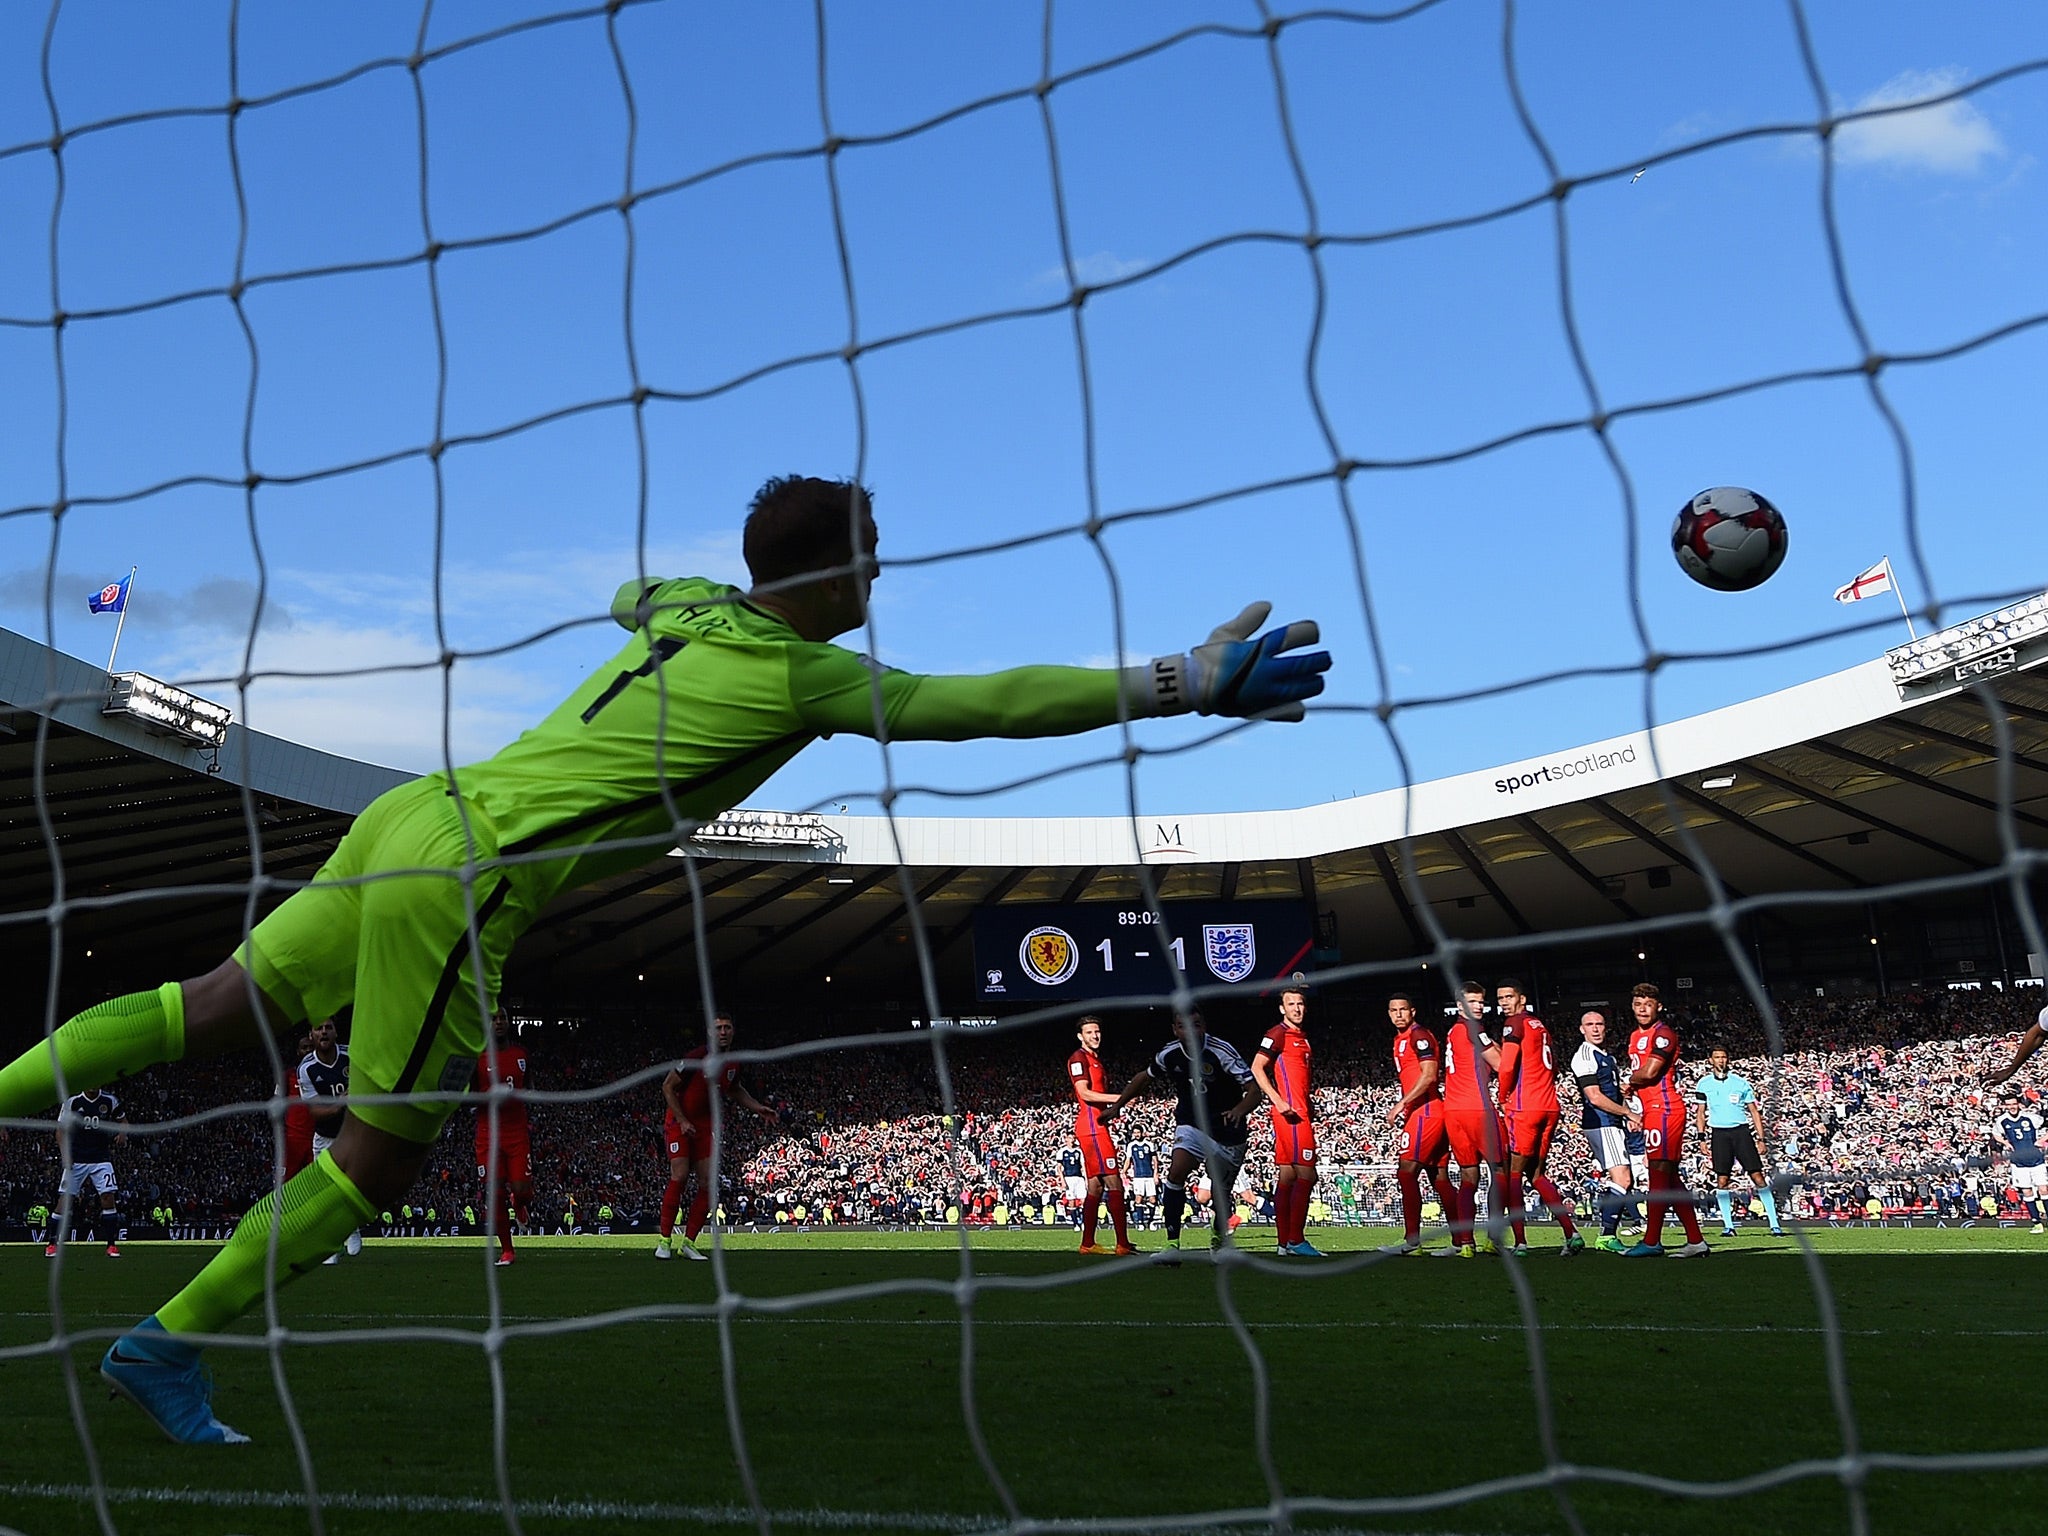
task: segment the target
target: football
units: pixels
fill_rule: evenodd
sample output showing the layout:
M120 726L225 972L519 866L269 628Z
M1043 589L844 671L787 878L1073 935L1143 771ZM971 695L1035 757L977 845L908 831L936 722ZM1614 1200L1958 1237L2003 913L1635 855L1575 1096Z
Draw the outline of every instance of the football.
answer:
M1700 491L1680 510L1671 533L1673 553L1681 569L1696 582L1718 591L1745 591L1757 587L1775 573L1784 560L1788 545L1788 529L1778 509L1762 495L1744 488L1722 486Z

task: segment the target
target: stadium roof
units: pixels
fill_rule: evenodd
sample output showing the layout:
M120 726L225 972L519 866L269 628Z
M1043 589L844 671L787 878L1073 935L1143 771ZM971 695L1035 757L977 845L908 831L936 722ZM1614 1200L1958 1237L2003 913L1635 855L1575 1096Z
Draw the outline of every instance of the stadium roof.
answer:
M1300 810L1118 818L896 818L733 812L693 841L698 895L679 856L565 897L534 928L515 959L514 984L558 992L640 979L694 996L698 906L722 993L837 981L917 997L908 900L914 895L945 980L966 975L973 912L987 902L1136 901L1148 873L1162 899L1306 897L1331 918L1345 961L1389 960L1430 950L1430 917L1455 940L1495 940L1699 912L1709 905L1703 860L1734 897L1810 891L1856 910L1875 888L1995 868L2005 845L2048 846L2048 594L1831 676L1699 716L1516 763ZM217 755L101 711L108 680L97 668L0 631L0 762L7 768L0 893L9 955L47 948L43 919L56 894L43 814L62 852L69 967L115 933L125 960L189 973L227 950L241 926L254 814L268 874L290 881L309 876L362 805L405 776L234 727ZM1996 738L2009 737L2009 780Z

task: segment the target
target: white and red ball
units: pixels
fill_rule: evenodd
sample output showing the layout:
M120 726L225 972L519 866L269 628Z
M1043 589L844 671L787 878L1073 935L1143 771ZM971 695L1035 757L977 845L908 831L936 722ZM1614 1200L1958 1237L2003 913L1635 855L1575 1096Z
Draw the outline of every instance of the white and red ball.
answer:
M1722 486L1701 491L1680 510L1672 531L1672 550L1681 569L1696 582L1718 591L1746 591L1761 585L1781 566L1788 548L1788 532L1783 516L1769 500L1746 488Z

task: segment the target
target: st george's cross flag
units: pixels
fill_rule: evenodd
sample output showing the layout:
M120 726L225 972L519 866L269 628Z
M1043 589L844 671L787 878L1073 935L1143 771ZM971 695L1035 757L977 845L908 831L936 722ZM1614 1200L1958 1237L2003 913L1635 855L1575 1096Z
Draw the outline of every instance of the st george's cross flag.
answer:
M1834 591L1834 600L1839 603L1850 603L1894 590L1888 557Z

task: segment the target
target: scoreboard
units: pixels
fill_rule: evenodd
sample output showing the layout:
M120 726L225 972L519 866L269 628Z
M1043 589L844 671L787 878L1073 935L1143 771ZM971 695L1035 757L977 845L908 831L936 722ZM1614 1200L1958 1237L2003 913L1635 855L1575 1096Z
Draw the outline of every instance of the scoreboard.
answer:
M1166 994L1180 977L1190 986L1285 981L1312 964L1313 926L1308 902L1293 900L1266 901L1174 901L1149 908L1142 902L995 905L977 911L974 925L975 995L980 1002L1032 1003Z

